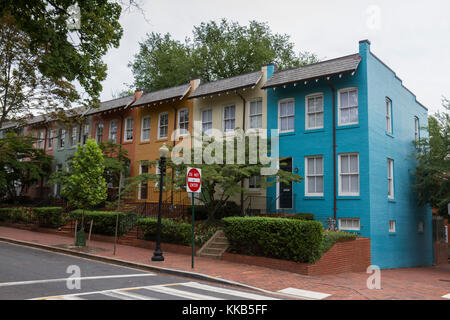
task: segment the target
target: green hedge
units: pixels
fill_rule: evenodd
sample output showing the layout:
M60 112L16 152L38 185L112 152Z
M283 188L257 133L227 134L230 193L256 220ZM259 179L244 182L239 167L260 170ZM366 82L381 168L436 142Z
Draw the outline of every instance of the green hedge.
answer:
M184 245L190 246L191 242L191 225L187 223L182 223L178 222L168 219L161 219L161 242ZM137 225L143 232L143 236L145 240L156 241L157 222L157 218L142 218L137 221Z
M63 215L62 207L39 207L37 208L33 208L34 217L38 222L40 226L52 228L57 228L65 224L67 220Z
M86 231L88 231L90 226L90 221L93 220L93 224L92 233L114 236L115 233L116 219L118 213L119 215L118 237L119 236L126 234L135 224L137 220L137 215L132 213L126 214L121 212L105 211L92 211L84 210L84 226ZM82 218L83 210L79 209L70 212L70 218L73 220L77 220L80 225Z
M322 240L322 226L320 222L314 221L304 221L295 219L258 217L230 217L222 220L224 224L223 230L230 243L230 251L236 253L282 259L298 262L314 262L320 255L320 247Z
M339 231L324 231L323 236L322 242L320 248L320 252L319 257L333 246L334 243L354 240L358 237L356 233L351 233Z
M289 216L285 218L293 219L306 220L313 221L314 219L314 214L310 213L297 213L299 214L294 214L290 216Z
M0 221L17 222L30 222L32 221L32 217L28 208L0 208Z

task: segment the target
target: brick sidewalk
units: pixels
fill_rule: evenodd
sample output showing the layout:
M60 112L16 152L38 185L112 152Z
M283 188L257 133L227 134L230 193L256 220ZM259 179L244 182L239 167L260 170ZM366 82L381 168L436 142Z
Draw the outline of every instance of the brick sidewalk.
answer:
M114 257L113 252L113 244L108 242L92 241L89 253L104 257L109 257L132 262L161 267L205 274L210 276L233 281L274 292L288 287L331 294L328 299L344 300L355 299L404 299L408 300L427 299L443 299L442 296L450 293L450 264L436 267L429 267L385 270L381 270L381 290L369 290L366 286L366 282L369 275L365 273L350 273L322 276L307 276L266 268L199 257L195 257L195 268L191 269L191 257L187 255L171 253L163 250L165 262L151 262L152 250L122 245L117 245L117 251ZM69 237L5 227L0 227L0 237L59 247L66 247L73 244L73 239Z

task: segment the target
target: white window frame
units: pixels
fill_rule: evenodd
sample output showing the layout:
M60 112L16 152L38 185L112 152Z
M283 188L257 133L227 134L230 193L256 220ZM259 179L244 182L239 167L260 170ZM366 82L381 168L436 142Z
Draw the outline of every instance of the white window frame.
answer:
M200 112L201 130L201 132L206 134L210 131L212 130L213 126L213 112L212 108L205 108L207 109L202 109ZM206 112L210 112L211 114L211 120L207 122L204 122L203 113ZM210 124L211 128L210 128L205 131L204 128L204 124Z
M142 187L142 183L139 183L138 188L138 200L148 200L148 181L147 183L147 194L145 199L143 199L141 195ZM144 173L142 171L143 164L145 166L147 166L147 174L149 169L149 168L148 164L146 164L140 163L139 168L139 174L140 174Z
M392 100L387 97L386 96L385 102L386 100L386 132L390 134L392 134L393 130L392 129Z
M414 130L415 140L416 142L419 141L420 137L420 125L419 118L416 116L414 116Z
M109 140L111 140L115 142L117 141L118 124L118 120L116 119L112 120L111 120L109 124L109 131L108 136ZM112 131L113 125L114 122L115 124L115 129L114 138L112 137L113 133Z
M168 137L169 119L169 113L167 112L163 112L158 115L158 131L157 135L158 139L167 139ZM168 124L164 125L167 129L166 136L161 136L161 118L163 115L167 115L167 123Z
M345 126L359 124L359 92L358 87L347 87L349 88L345 88L338 90L338 126ZM357 106L346 107L344 108L341 107L341 93L353 91L356 90L357 104ZM356 107L358 116L356 122L352 122L342 123L341 118L341 109L347 109L354 108Z
M224 105L222 109L222 132L226 134L228 133L232 133L235 131L236 127L236 105L234 104L227 104L229 105ZM233 108L234 110L234 117L225 119L225 110L228 108ZM226 121L234 121L234 124L233 129L229 129L227 130L225 125Z
M339 218L339 230L358 231L360 231L360 226L361 228L360 222L360 218ZM348 224L351 220L351 226L345 225L343 224ZM357 226L356 227L354 222L356 222ZM345 222L345 223L342 222L346 221Z
M60 128L58 131L59 132L58 143L58 148L60 149L64 149L65 147L65 129Z
M102 142L103 141L104 133L104 124L102 122L98 122L95 127L95 139L97 143L98 144ZM99 142L99 133L101 131L101 139ZM98 130L100 129L101 127L101 130Z
M54 129L49 129L47 136L47 141L48 141L47 145L47 149L50 150L53 148L54 131Z
M177 120L178 136L180 136L180 137L189 135L189 122L190 112L189 108L183 108L178 110ZM181 123L182 125L181 119L181 115L180 117L181 112L187 112L187 123L185 120L184 124L187 124L187 129L181 129Z
M339 196L359 196L360 194L360 170L359 153L343 153L338 155L338 192ZM343 174L341 171L341 158L344 156L353 156L351 155L356 155L357 157L358 169L357 173L345 173ZM346 193L342 192L342 177L343 175L357 175L358 177L358 192L350 192ZM350 189L351 191L351 187L350 185Z
M124 141L126 142L133 141L134 137L134 118L132 116L125 118L125 124L124 137ZM127 138L127 134L130 128L128 126L128 120L132 120L132 125L131 130L132 134L132 138L130 139Z
M324 128L324 94L321 92L317 93L311 94L305 97L305 130L309 130L322 129ZM309 107L308 102L309 99L314 98L318 98L321 97L322 99L322 111L320 112L315 111L313 112L309 112L308 107ZM315 115L321 113L322 115L322 126L309 127L309 116L313 114Z
M314 192L309 192L308 186L309 178L310 177L322 177L323 185L323 189L325 188L324 179L324 159L323 155L315 155L313 156L305 156L305 196L310 196L314 197L315 196L324 196L324 191L320 193ZM322 159L322 174L317 174L316 172L313 174L308 174L308 159L314 159L314 164L316 164L316 159L320 159L318 158Z
M396 220L389 220L389 233L395 233L396 231Z
M151 127L151 116L149 115L145 115L147 116L143 116L141 120L141 141L145 142L146 141L150 141ZM146 119L150 120L148 121L149 125L148 128L144 128L144 120L146 120ZM148 131L148 138L144 138L144 130Z
M394 199L395 194L394 185L394 160L390 158L388 158L387 161L387 172L388 192L388 198L390 199Z
M71 147L75 147L77 143L77 127L75 126L71 128L70 135L70 145Z
M262 177L260 176L253 176L251 177L245 180L247 180L247 185L249 190L252 191L257 191L261 190L261 187L252 187L250 183L251 179L255 179L257 180L256 183L257 184L259 183L260 185ZM259 182L258 180L259 177Z
M37 149L42 149L43 147L43 141L42 137L44 133L43 131L38 131L37 134Z
M263 124L263 99L261 98L256 98L249 101L248 112L248 128L253 130L262 129L264 125ZM258 103L261 103L261 113L252 114L251 111L251 109L252 103L256 103L258 106ZM261 118L261 126L257 127L252 127L252 121L251 121L253 117L256 117Z
M281 100L278 103L278 129L279 133L285 133L294 132L295 130L295 99L293 98L289 98ZM281 125L281 104L285 103L289 103L287 102L293 102L293 111L292 115L282 116L286 118L291 117L293 117L294 121L293 122L293 129L289 130L282 130Z
M83 132L82 139L81 143L84 145L89 138L90 134L89 124L84 124L83 127Z

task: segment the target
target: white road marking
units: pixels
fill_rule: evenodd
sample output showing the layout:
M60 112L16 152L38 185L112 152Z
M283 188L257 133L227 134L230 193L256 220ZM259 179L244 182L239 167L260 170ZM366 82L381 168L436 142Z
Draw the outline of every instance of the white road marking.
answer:
M254 294L246 292L228 289L227 289L220 287L216 287L208 285L195 282L188 282L186 283L180 283L180 285L200 289L212 291L216 292L235 296L255 300L280 300L275 298L271 297Z
M450 293L441 297L444 297L442 298L450 299Z
M144 273L142 274L132 274L118 275L102 276L80 277L71 277L55 279L50 279L36 280L26 281L12 282L0 283L0 287L14 286L23 285L38 284L43 283L62 282L80 280L91 280L104 279L121 278L136 277L140 277L155 276L155 274L148 273Z
M141 295L136 293L132 293L127 291L121 290L113 290L115 291L104 292L101 294L105 295L123 300L158 300L158 299L148 296Z
M323 293L305 290L303 290L295 288L286 288L284 289L278 291L278 292L295 296L308 299L321 300L332 295L324 293Z
M158 286L153 286L143 287L143 289L171 295L190 299L197 300L223 300L223 299L211 296L199 294L181 290L177 290L172 288L166 287L162 285L156 285Z

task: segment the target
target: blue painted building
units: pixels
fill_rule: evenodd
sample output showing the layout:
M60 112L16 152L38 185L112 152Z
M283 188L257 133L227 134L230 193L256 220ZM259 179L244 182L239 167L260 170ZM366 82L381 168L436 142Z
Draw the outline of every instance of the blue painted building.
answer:
M306 179L301 183L290 185L279 184L267 190L267 207L277 211L290 213L299 212L314 213L315 219L327 226L335 221L337 229L357 233L361 236L371 238L372 263L382 268L392 268L431 265L433 260L432 245L432 217L430 208L419 206L412 188L414 167L414 140L427 133L419 128L427 125L427 110L402 83L395 73L370 51L370 42L366 40L359 43L359 53L302 67L283 71L276 71L274 66L268 67L270 79L263 86L267 91L268 129L277 129L279 137L280 168L297 173Z

